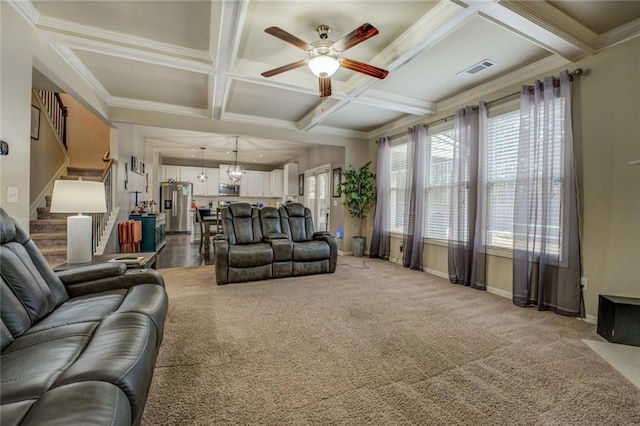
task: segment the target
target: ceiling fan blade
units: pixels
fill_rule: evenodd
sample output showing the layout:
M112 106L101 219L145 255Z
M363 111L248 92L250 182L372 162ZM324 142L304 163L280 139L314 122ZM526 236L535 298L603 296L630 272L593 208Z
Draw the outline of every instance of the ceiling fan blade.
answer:
M375 27L368 23L365 23L334 43L333 46L336 50L342 52L378 34L378 31Z
M280 28L275 26L264 29L265 32L272 35L305 51L312 49L312 45L308 42L304 41L297 37Z
M308 60L304 59L272 69L261 73L262 76L267 77L271 77L278 74L291 70L301 67L307 64Z
M368 64L350 59L344 58L341 62L341 66L344 68L374 77L380 79L384 79L388 75L388 71Z
M323 97L322 98L331 96L332 91L331 90L331 77L319 77L319 81L320 97Z

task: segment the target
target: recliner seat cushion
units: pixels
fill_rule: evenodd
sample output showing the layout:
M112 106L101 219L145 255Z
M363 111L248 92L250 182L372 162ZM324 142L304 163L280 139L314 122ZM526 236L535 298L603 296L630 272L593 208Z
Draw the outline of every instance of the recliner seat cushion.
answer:
M330 247L325 241L308 241L306 242L297 242L293 244L293 260L298 262L313 261L329 259L330 255Z
M258 243L254 244L229 246L229 267L246 268L267 265L273 262L273 252L270 245L265 243Z

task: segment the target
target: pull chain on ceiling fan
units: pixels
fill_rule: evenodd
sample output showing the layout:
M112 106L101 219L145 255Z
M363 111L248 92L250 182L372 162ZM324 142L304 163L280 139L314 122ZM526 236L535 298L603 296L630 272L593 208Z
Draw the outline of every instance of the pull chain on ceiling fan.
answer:
M331 76L341 67L380 79L384 79L388 75L388 71L365 63L346 58L340 58L341 53L354 46L378 34L378 30L370 24L365 23L334 43L327 38L331 30L327 25L320 25L317 29L320 39L310 44L278 27L268 27L265 32L307 52L310 59L304 59L263 72L262 76L269 77L307 65L314 74L319 77L320 97L326 97L331 95Z

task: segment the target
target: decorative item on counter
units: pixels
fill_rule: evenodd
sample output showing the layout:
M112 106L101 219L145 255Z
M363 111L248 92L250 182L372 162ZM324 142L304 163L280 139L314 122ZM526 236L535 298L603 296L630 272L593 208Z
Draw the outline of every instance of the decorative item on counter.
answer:
M153 215L157 214L157 207L158 203L156 201L152 200L148 202L150 203L149 204L150 214L154 214Z
M197 210L197 204L195 199L193 199L192 202L191 209L195 210L196 208Z

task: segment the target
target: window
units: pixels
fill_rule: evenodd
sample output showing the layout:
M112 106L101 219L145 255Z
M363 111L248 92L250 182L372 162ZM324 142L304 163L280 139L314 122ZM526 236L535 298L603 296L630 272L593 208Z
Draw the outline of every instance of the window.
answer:
M487 219L486 246L496 248L513 249L513 224L515 187L519 137L519 111L517 110L488 118L487 153Z
M391 152L390 159L391 163L390 172L390 212L391 232L402 233L404 224L406 176L407 168L406 159L407 153L407 147L406 136L398 143L391 146Z
M454 133L454 128L427 135L428 146L426 152L427 158L425 163L427 168L425 189L426 213L425 229L423 233L425 237L444 240L448 238L452 168Z

